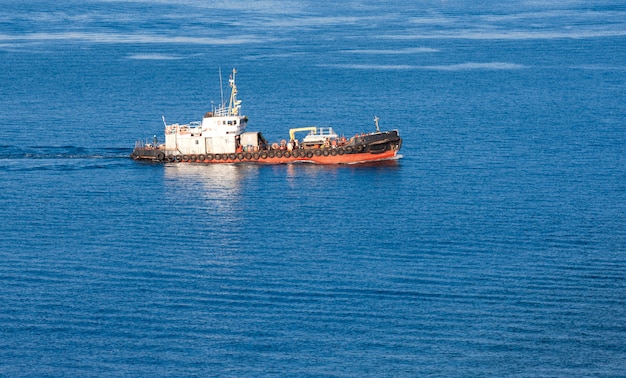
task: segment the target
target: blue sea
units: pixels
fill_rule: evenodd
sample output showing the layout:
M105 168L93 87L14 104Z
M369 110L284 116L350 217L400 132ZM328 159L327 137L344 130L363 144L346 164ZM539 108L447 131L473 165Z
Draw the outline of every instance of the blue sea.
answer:
M2 0L0 15L0 377L107 376L301 376L320 377L405 376L626 376L626 4L609 0L581 1L364 1L34 0ZM343 166L224 164L151 164L128 158L136 139L163 138L163 115L168 123L196 121L220 101L220 69L225 82L234 67L243 111L249 118L248 131L261 131L270 142L286 139L289 127L328 126L347 136L374 130L374 116L380 117L381 129L397 129L403 138L402 159L384 164Z

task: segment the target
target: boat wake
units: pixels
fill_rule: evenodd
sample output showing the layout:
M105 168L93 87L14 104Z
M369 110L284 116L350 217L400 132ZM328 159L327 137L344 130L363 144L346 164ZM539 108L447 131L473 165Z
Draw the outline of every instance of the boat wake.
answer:
M30 146L26 147L8 146L0 146L0 171L62 171L88 169L108 168L122 164L126 164L130 151L126 148L89 148L73 146Z
M8 146L0 146L0 160L33 159L111 159L122 158L127 159L131 151L126 148L89 148L73 146L30 146L26 147Z

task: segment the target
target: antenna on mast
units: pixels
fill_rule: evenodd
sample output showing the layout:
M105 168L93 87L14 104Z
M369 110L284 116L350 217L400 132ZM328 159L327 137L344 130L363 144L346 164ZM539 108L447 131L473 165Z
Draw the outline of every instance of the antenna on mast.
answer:
M219 74L220 84L221 102L221 108L224 108L225 105L224 100L223 87L222 78L221 67L219 67Z

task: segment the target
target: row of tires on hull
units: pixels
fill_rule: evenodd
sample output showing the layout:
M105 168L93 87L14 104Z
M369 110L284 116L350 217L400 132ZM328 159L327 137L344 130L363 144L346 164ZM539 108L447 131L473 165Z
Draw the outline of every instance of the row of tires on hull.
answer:
M361 153L365 151L365 146L360 145L358 146L352 146L333 148L298 150L289 151L275 150L263 151L251 153L252 152L226 153L222 154L218 153L214 154L186 155L172 155L166 156L163 152L159 152L156 157L157 161L178 162L229 161L253 161L271 158L312 158L315 156L333 156L356 153Z

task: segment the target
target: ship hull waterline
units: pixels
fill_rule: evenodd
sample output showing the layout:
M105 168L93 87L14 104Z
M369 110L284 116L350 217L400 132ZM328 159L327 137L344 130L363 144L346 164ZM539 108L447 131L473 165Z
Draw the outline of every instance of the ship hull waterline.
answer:
M269 153L265 152L257 153L208 154L208 156L200 155L171 155L166 157L156 156L150 156L150 154L142 154L141 151L134 151L132 157L136 160L141 160L160 163L195 163L202 164L247 163L270 164L309 163L325 165L357 164L383 161L396 160L402 156L398 154L398 150L390 150L377 153L372 152L345 154L341 155L337 154L333 155L329 151L325 151L319 155L312 151L302 151L293 157L293 152L285 153L280 152Z

